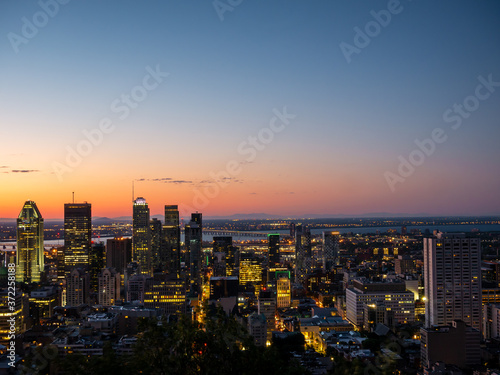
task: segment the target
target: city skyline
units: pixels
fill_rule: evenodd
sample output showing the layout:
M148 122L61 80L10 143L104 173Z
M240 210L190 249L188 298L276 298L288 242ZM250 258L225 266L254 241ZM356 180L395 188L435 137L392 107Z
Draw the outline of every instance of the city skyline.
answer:
M92 203L94 216L111 217L132 216L132 181L135 186L135 197L145 197L153 215L162 214L164 205L177 204L182 217L199 210L205 217L260 213L288 216L315 215L327 216L377 213L443 215L500 215L500 177L495 173L500 154L496 141L498 137L500 63L498 21L500 6L497 2L446 1L442 2L381 1L361 3L319 1L313 5L299 2L241 2L222 11L211 2L185 4L181 2L138 4L131 2L44 2L22 3L7 0L0 7L3 84L0 91L3 146L0 167L0 218L15 218L23 201L35 200L45 219L62 219L64 204L72 201L72 192L76 192L76 201Z

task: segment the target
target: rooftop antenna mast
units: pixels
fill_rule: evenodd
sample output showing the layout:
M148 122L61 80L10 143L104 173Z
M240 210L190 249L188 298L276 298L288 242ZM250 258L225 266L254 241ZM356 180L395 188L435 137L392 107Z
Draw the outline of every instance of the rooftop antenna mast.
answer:
M74 197L75 193L73 191L72 194L72 200L74 205L75 201Z
M134 202L134 180L132 180L132 202Z

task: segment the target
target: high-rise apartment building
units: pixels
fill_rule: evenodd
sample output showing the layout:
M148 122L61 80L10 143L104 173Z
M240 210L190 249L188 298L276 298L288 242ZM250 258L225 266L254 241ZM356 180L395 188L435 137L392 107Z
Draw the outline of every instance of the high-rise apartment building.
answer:
M339 264L339 237L340 233L337 231L323 231L323 268L325 272L330 272L335 266Z
M78 306L89 302L89 297L90 279L89 274L82 269L78 268L74 268L71 272L66 279L66 306Z
M306 227L301 225L297 225L295 229L295 282L299 283L303 283L305 280L307 275L310 270L311 262L312 245L311 240L311 234L310 229Z
M150 211L147 203L145 199L140 197L134 201L133 208L133 245L132 252L133 260L137 262L140 269L140 273L147 275L152 275L151 250L151 240L150 217Z
M78 268L88 269L89 265L89 257L91 249L92 232L91 209L91 204L87 203L70 203L64 205L64 264L65 274L67 277L73 269Z
M120 274L116 272L115 268L103 268L100 273L98 277L98 304L106 307L113 306L120 298Z
M455 320L460 320L477 329L481 329L481 244L479 238L466 238L464 234L448 234L438 233L435 237L424 238L424 279L426 303L426 327L449 325Z
M44 235L43 231L44 225L44 221L39 211L35 202L31 201L26 201L21 211L17 220L17 245L16 268L16 281L29 283L33 282L37 283L41 281L43 270L44 272Z

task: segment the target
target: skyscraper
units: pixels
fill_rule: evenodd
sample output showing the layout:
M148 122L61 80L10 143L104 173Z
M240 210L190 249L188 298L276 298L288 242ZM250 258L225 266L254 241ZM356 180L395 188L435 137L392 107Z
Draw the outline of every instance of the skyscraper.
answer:
M118 237L113 239L108 239L106 245L106 267L112 267L116 269L116 271L122 275L124 274L127 266L127 264L131 262L132 242L133 241L129 238Z
M89 268L90 286L90 290L94 293L98 293L98 277L102 269L105 265L105 244L102 242L98 242L96 243L92 243L92 245L89 257Z
M311 234L310 229L306 227L301 225L297 225L295 232L295 282L301 283L305 281L307 274L310 270L311 262L311 255L312 251L311 244Z
M66 279L66 306L77 306L88 303L89 299L89 293L90 281L89 274L80 268L74 268L71 272Z
M331 271L334 266L338 264L339 248L339 232L331 231L323 232L323 268L325 272Z
M98 304L106 307L113 306L120 297L120 274L116 272L115 268L103 268L98 276Z
M236 266L236 249L233 245L232 236L213 236L213 253L225 253L225 269L226 271L224 276L237 276L235 268Z
M178 205L165 205L165 217L163 229L163 246L161 256L160 255L161 262L170 274L179 277L180 275L180 237L179 214Z
M29 283L33 281L37 283L41 281L41 277L44 270L44 239L43 235L44 221L39 211L35 202L31 201L26 201L21 211L17 220L17 245L16 268L16 281Z
M64 265L66 277L75 268L79 268L88 269L89 265L89 258L91 247L92 230L91 227L91 204L87 203L71 204L64 204Z
M145 199L140 197L134 201L133 210L133 245L132 252L133 260L137 262L140 268L140 272L143 274L152 275L151 264L151 242L150 219L150 211Z
M285 308L290 307L291 303L291 282L289 278L283 276L278 278L276 283L277 295L277 308Z
M151 257L152 269L155 271L162 271L162 272L166 271L165 266L166 265L161 263L163 235L162 234L162 225L161 221L156 218L152 218L150 222L151 244Z
M202 213L193 213L190 222L185 227L185 245L189 258L190 282L193 291L197 292L198 290L200 279L201 260L202 244Z
M464 234L447 234L439 233L434 237L424 239L424 277L426 304L426 327L448 325L452 324L453 320L461 320L478 330L481 326L481 249L480 238L466 238Z
M280 255L279 251L280 243L280 235L278 234L269 234L268 237L268 249L269 267L272 268L279 266L280 262Z

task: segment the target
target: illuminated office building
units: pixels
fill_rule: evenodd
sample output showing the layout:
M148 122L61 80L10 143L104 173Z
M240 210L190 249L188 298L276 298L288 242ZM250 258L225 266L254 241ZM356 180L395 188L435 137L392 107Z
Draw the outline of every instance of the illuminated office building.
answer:
M165 205L165 218L163 226L163 245L160 257L160 264L166 269L170 275L180 276L180 235L179 214L178 205Z
M26 331L26 320L28 316L29 302L28 296L17 290L13 296L11 291L6 288L0 288L0 344L6 346L10 346L9 343L14 340L9 339L9 335L11 332L11 327L14 328L15 334L16 336L20 335Z
M140 197L135 200L133 206L133 243L132 252L133 260L138 263L141 273L147 275L152 275L151 250L150 210L145 199Z
M43 231L44 225L44 221L39 211L35 202L31 201L26 201L21 211L17 220L17 245L16 268L16 282L40 283L44 269L44 235Z
M283 277L278 278L276 282L277 294L277 308L286 308L290 307L291 303L291 281L289 278L281 276Z
M187 310L186 288L184 282L180 280L156 279L152 283L147 286L144 296L144 307L151 309L159 309L163 315L173 315L186 314Z
M64 262L65 276L67 277L72 270L76 268L81 268L87 270L89 267L89 257L91 249L92 228L91 217L91 204L87 203L70 203L64 205Z
M482 299L481 288L481 244L479 238L466 238L464 234L447 234L439 233L434 237L424 239L424 279L426 303L426 327L449 325L455 320L460 320L477 329L481 329L481 303Z

